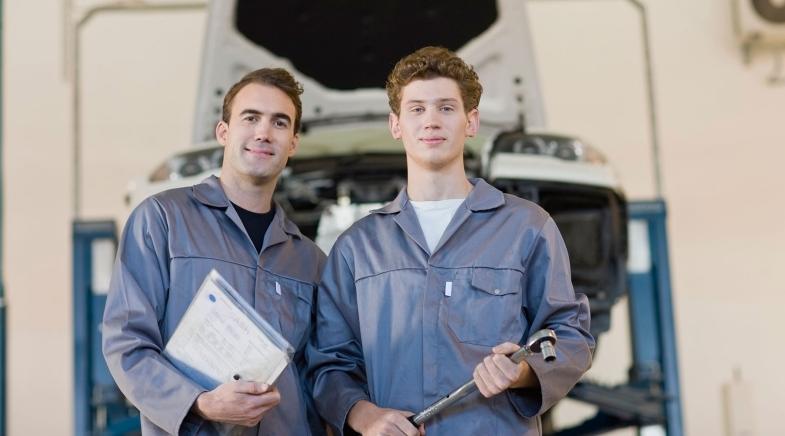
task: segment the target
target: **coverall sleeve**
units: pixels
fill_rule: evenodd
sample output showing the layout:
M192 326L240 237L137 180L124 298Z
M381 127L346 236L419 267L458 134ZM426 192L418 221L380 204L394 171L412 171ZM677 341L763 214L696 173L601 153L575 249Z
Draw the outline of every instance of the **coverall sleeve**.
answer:
M346 259L339 248L340 238L328 258L317 296L317 308L316 329L308 348L309 379L312 380L314 398L318 412L338 434L350 434L346 422L349 411L359 400L369 400L361 343L355 291L354 275Z
M525 359L536 375L540 384L539 388L508 389L507 394L516 410L523 416L530 418L543 413L564 397L590 367L595 343L589 332L590 314L588 300L584 294L575 294L571 281L569 259L565 245L554 221L549 217L537 237L526 264L526 273L523 279L526 292L524 309L530 321L529 335L543 328L553 329L557 336L556 350L557 356L555 361L546 363L539 354Z
M103 335L103 352L109 369L122 392L147 418L169 434L179 434L184 420L188 415L189 424L199 428L204 421L189 411L196 398L204 389L178 371L161 354L164 346L160 326L164 318L169 284L169 254L166 222L160 204L153 199L148 199L133 212L126 225L120 243L104 314L102 331Z

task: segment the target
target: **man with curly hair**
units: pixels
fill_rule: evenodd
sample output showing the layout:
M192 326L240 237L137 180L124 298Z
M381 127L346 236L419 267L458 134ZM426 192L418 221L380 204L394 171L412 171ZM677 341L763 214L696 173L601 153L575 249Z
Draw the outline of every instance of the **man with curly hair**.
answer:
M482 88L474 70L448 49L427 46L399 60L386 82L390 107L389 128L393 137L402 141L407 156L407 185L394 201L354 224L338 239L328 259L319 292L316 331L308 350L310 374L318 411L338 433L415 435L424 431L411 425L406 417L432 403L473 377L480 389L426 424L428 435L483 434L541 434L540 415L566 394L590 366L594 341L589 332L589 310L586 296L576 296L572 287L566 249L553 219L534 203L502 193L481 179L467 179L463 160L465 139L478 133L480 115L478 109ZM553 328L558 336L556 362L546 363L538 356L517 364L508 358L530 334L542 328Z

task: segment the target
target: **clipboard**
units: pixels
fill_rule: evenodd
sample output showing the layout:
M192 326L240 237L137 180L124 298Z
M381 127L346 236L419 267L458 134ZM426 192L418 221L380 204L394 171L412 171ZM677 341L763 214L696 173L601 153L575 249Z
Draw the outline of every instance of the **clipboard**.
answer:
M243 380L273 384L292 359L294 349L281 334L277 331L246 302L216 270L212 270L206 277L190 304L162 353L176 368L207 390L211 390L224 383L234 380Z

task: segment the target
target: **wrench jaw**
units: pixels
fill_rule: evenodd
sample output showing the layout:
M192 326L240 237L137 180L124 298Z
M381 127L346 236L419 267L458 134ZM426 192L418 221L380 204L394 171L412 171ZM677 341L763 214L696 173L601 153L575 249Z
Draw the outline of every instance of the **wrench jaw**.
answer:
M542 355L545 362L552 362L556 360L556 352L555 347L551 341L546 341L540 345Z
M534 333L527 342L526 347L533 353L540 353L546 362L553 362L556 358L555 344L557 339L555 332L551 329L541 329Z

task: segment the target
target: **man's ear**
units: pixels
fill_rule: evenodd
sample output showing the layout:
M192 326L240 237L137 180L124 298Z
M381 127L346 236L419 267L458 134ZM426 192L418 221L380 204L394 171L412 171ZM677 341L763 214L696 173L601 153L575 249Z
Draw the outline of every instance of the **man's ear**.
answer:
M228 124L222 120L217 123L215 130L215 136L220 145L226 146L227 142L228 130Z
M476 135L479 128L479 112L477 108L474 108L467 113L467 124L465 132L467 137L473 137Z
M298 133L293 136L288 152L288 157L289 157L293 156L296 152L299 145L299 133Z
M397 140L401 139L401 131L398 116L394 113L390 111L388 122L389 120L389 129L393 138Z

